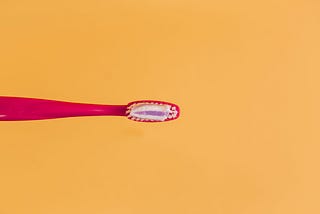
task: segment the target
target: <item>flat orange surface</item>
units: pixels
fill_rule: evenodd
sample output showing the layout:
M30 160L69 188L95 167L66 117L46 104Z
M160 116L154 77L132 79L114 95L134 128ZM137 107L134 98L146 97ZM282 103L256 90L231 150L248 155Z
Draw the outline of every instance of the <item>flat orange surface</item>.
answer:
M124 118L104 117L79 118L44 121L11 123L0 122L0 214L227 214L320 214L319 199L320 195L319 174L320 126L320 41L320 2L315 0L288 1L284 0L259 1L249 0L138 0L134 1L64 0L47 1L33 0L1 0L0 5L0 94L94 103L121 104L140 99L159 99L179 104L183 110L181 119L173 122L153 124L135 123Z

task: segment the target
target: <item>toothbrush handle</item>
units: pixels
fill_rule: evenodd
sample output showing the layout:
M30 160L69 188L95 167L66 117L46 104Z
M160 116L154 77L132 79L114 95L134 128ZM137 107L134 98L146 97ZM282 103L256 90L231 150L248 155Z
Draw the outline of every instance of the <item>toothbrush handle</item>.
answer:
M93 104L75 103L59 101L30 98L12 97L8 97L0 96L0 121L9 121L32 120L37 120L50 119L70 117L87 116L105 116L109 115L116 116L125 116L127 105L103 105Z

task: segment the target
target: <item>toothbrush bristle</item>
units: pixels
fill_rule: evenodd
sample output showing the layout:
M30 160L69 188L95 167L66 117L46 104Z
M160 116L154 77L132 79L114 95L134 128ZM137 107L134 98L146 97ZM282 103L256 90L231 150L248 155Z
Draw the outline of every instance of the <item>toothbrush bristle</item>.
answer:
M167 121L174 120L178 118L180 114L180 109L176 104L161 101L143 100L140 101L130 102L127 106L127 108L126 115L128 119L139 122L162 122Z

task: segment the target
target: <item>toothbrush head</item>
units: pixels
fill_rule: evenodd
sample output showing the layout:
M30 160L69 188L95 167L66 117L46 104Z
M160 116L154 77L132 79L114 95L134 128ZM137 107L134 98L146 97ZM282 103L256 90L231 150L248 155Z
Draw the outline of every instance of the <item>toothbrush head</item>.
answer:
M174 120L178 118L180 114L180 108L176 105L171 103L160 101L144 100L140 100L142 101L135 101L128 104L127 107L126 115L128 119L140 122L161 122Z

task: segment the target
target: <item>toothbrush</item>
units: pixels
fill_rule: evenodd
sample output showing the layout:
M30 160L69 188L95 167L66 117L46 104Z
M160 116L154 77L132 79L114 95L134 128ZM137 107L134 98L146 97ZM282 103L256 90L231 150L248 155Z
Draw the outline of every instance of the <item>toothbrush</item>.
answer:
M109 105L95 104L77 103L42 99L32 98L16 97L0 96L0 121L15 121L38 120L86 116L124 116L131 120L141 122L159 122L170 121L178 118L180 114L180 108L176 105L168 102L148 100L135 101L125 105Z

